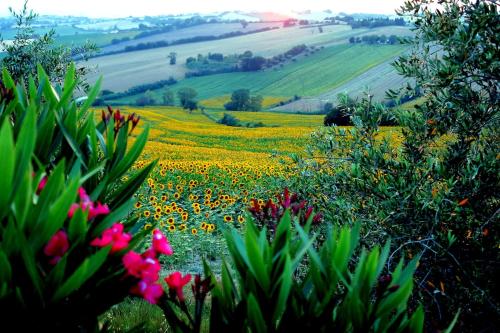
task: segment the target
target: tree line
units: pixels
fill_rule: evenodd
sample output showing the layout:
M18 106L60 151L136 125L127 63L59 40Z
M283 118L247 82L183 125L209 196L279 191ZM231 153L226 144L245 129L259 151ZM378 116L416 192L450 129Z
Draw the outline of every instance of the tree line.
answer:
M406 21L402 18L397 18L393 19L387 18L371 18L367 19L353 20L348 20L348 24L354 29L363 28L370 28L370 29L379 27L390 26L406 26Z
M163 40L152 42L140 43L136 45L130 45L121 50L114 51L101 53L95 55L95 57L104 56L123 53L144 50L164 47L184 44L216 40L229 38L269 31L274 29L278 29L278 27L266 27L264 28L244 32L242 31L237 31L226 33L219 35L212 35L198 36L180 39L169 42Z
M400 37L393 35L388 36L384 35L364 35L366 36L358 37L350 37L349 39L349 43L354 44L370 44L368 45L380 44L393 45L400 44Z

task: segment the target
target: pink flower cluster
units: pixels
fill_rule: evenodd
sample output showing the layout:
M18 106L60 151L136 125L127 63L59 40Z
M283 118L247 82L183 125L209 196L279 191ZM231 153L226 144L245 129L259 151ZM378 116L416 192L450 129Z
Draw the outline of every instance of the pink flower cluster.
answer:
M102 247L112 245L111 252L112 253L125 249L131 239L131 235L127 233L123 233L123 224L117 223L110 228L104 231L102 237L94 239L91 243L92 246L97 246ZM67 234L64 230L60 230L53 235L44 248L44 254L50 258L49 262L51 265L55 265L69 249L69 242ZM99 202L96 204L91 201L84 188L80 187L78 191L80 202L72 204L68 213L68 218L72 218L76 209L80 208L85 211L88 211L88 221L99 215L104 215L109 214L110 210L107 205L103 205ZM48 180L47 176L44 176L38 185L37 190L37 194L39 195L46 185Z
M69 244L68 237L65 231L61 230L54 234L51 238L47 244L44 249L44 254L50 258L49 263L52 265L58 264L57 263L67 251L69 248Z
M110 253L118 252L128 247L129 243L132 238L131 234L123 232L124 228L123 224L119 223L115 223L112 227L105 230L102 234L101 238L95 238L89 245L100 247L105 247L111 245L111 249Z
M152 248L141 254L131 251L124 255L122 260L128 275L138 278L139 282L131 288L131 293L141 296L150 303L156 304L158 300L163 294L163 287L158 283L161 267L157 257L160 254L169 255L173 255L173 250L164 234L160 230L156 229L153 232Z
M88 219L89 221L93 219L99 215L105 215L110 213L110 209L107 205L103 205L99 202L95 203L91 201L84 188L80 187L78 191L80 202L79 204L77 203L72 204L68 213L68 217L71 218L73 217L75 211L80 208L84 211L88 211Z
M164 234L156 228L153 232L152 247L141 254L131 251L127 252L121 259L128 275L139 280L131 289L131 293L142 297L152 304L156 304L164 292L162 285L158 281L161 268L157 255L173 255L173 249ZM110 253L117 253L127 248L132 238L131 234L124 232L124 224L116 223L109 228L104 230L101 236L94 239L90 242L91 246L101 247L111 246ZM50 265L55 265L69 249L69 242L67 232L60 230L53 235L44 248L44 253L49 259ZM109 214L110 210L107 205L92 202L84 189L80 187L78 192L80 203L73 204L68 213L68 218L72 218L76 210L80 208L84 211L88 211L88 221L99 215ZM180 302L185 302L183 287L191 281L191 274L183 275L179 272L174 272L164 279L169 287L171 294L177 296ZM197 290L200 295L209 291L208 286L198 284ZM38 194L42 191L48 179L44 176L37 189Z

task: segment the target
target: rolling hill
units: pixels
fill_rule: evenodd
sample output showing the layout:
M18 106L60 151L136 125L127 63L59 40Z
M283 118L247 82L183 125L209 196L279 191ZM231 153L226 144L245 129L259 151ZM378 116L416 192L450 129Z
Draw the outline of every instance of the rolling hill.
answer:
M242 88L249 89L252 93L264 96L271 96L288 97L296 95L305 96L314 96L328 92L358 77L372 68L393 58L406 48L400 45L390 46L386 45L382 46L360 45L341 44L328 47L298 61L285 66L279 69L256 72L238 72L185 79L169 88L175 91L184 87L194 88L199 93L199 99L204 99L231 94L234 90ZM127 104L134 103L138 96L130 96L113 102ZM159 98L163 89L155 92Z
M360 29L352 30L349 26L341 25L323 26L323 33L319 33L317 28L302 29L298 27L286 28L232 38L205 42L193 43L99 57L90 60L89 65L98 67L98 72L89 78L91 82L96 80L98 76L104 75L103 88L115 91L123 91L133 86L166 79L171 76L181 80L186 72L185 62L188 57L215 52L226 54L242 53L250 49L254 54L269 57L282 53L294 46L303 43L309 46L327 46L339 44L346 44L349 37L354 36L361 36L367 34L378 34L379 29ZM177 52L177 64L172 66L168 62L167 55L171 52ZM409 33L408 29L395 29L395 34ZM303 93L300 89L296 93L303 95L309 94L308 89L304 89ZM380 53L375 46L374 59ZM247 73L251 75L248 79L254 79L256 73ZM203 94L208 97L214 96L210 93ZM396 53L400 51L397 47L393 49ZM208 78L200 78L202 86L202 82ZM343 62L350 61L344 57ZM387 27L379 30L387 31ZM210 90L217 89L213 85ZM318 93L318 91L312 91L309 93ZM370 51L366 56L370 57ZM358 68L358 75L359 71L363 68ZM238 75L235 75L237 81Z

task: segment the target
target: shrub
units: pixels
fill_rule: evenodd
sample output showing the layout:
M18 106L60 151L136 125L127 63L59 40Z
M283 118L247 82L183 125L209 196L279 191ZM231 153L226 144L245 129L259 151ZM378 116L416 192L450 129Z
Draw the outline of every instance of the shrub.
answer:
M125 298L132 291L137 292L138 278L125 274L123 255L144 240L144 234L135 225L137 218L129 213L134 204L134 194L155 164L154 162L142 169L132 168L147 140L147 127L129 147L128 138L135 129L140 119L134 113L126 117L117 110L102 111L102 122L96 125L90 106L98 94L99 81L82 105L78 106L72 98L77 83L75 66L70 66L67 72L63 86L51 86L49 78L42 68L38 68L37 86L31 78L27 92L22 85L17 85L5 69L0 84L0 152L2 156L0 204L0 307L5 325L29 331L35 330L92 331L97 329L97 316Z
M499 119L498 94L499 78L498 29L492 30L499 22L498 7L491 1L472 2L448 0L442 11L431 11L419 1L406 1L403 13L413 17L417 29L413 50L396 60L395 67L402 75L413 79L423 93L423 102L410 109L392 111L401 130L384 131L378 126L388 111L364 98L352 108L353 128L348 130L335 127L321 129L313 135L314 144L311 148L311 159L298 160L299 171L308 177L300 177L301 191L316 193L329 220L342 224L359 221L369 237L364 240L370 244L380 244L388 235L397 240L394 249L403 249L403 256L410 257L423 250L416 278L422 290L414 297L425 300L428 330L441 330L458 310L463 309L459 325L461 331L487 331L499 326L500 293L495 277L500 271L499 242L498 231L494 224L498 221L499 203ZM392 98L409 93L405 88L401 93L391 92ZM447 56L434 57L437 52Z
M219 120L217 122L224 125L237 127L241 126L240 121L235 117L227 113L224 113L223 117Z
M4 49L6 54L4 58L0 58L0 67L6 67L9 71L11 76L19 83L23 82L27 86L30 77L36 78L37 72L37 65L42 64L51 81L61 83L65 76L65 70L74 59L81 60L86 60L98 51L97 45L89 42L81 46L70 48L61 46L57 46L54 38L56 33L53 29L48 32L39 38L34 38L35 32L32 26L38 15L28 9L27 5L28 1L25 0L24 5L21 11L17 13L10 7L10 11L16 22L16 35L11 43L5 43L2 39L0 33L0 48ZM78 86L84 90L88 90L89 86L85 79L85 75L87 75L91 70L80 62L79 67L75 74Z

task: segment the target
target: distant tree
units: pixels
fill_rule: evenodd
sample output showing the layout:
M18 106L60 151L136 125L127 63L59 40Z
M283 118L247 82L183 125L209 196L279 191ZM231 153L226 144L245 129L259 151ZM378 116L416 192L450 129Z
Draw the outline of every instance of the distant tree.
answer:
M248 22L244 20L241 20L240 22L244 30L248 25Z
M225 104L225 105L226 110L241 111L246 111L250 102L250 91L247 89L238 89L232 93L231 100L231 101Z
M190 100L186 102L184 109L188 110L191 114L191 112L198 109L198 105L197 101L191 100Z
M249 106L248 107L248 111L260 111L262 108L262 104L263 100L262 96L258 95L259 96L254 96L250 98Z
M155 105L156 103L156 101L155 96L153 92L149 90L147 90L143 95L136 99L136 105L139 106Z
M349 40L350 43L352 44L356 43L356 38L354 37L350 37Z
M170 52L170 54L166 57L170 59L170 65L175 65L176 63L177 53L175 52Z
M226 110L239 111L260 111L262 108L262 100L263 100L261 96L250 96L250 91L247 89L238 89L232 93L231 101L225 104L224 106Z
M388 40L388 44L393 45L398 44L399 42L398 37L396 35L392 35L390 36L389 36Z
M242 71L256 71L261 70L266 63L267 61L264 57L258 56L254 57L248 58L242 58L240 62L240 67Z
M253 53L250 51L248 50L244 52L241 56L241 58L249 58L253 57Z
M113 91L105 89L103 89L100 94L102 95L100 96L106 96L113 95L114 93Z
M319 33L323 33L323 27L322 26L318 26L318 29Z
M168 89L166 90L165 90L162 97L163 99L163 105L170 106L174 106L175 104L175 96L173 91L169 89Z
M196 90L195 90L191 88L181 88L177 93L179 100L181 106L185 109L189 109L193 110L197 108L197 103L195 99L198 94L197 94Z
M217 122L224 125L237 127L240 126L240 121L235 117L227 113L224 113L223 117L219 120Z

